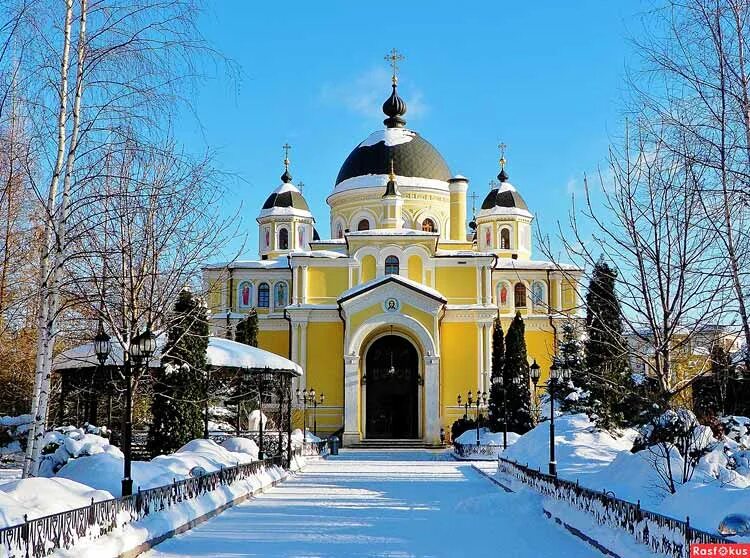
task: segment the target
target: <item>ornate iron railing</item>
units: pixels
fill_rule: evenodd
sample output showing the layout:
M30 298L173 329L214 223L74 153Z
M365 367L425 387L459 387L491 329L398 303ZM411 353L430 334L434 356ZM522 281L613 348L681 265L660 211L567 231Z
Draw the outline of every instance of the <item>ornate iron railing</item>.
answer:
M502 446L481 444L462 444L454 441L453 445L456 456L462 459L481 459L479 460L497 459L502 452Z
M282 457L277 457L226 468L199 477L183 479L168 485L139 491L134 495L96 502L92 501L90 505L26 521L22 524L0 529L0 555L4 558L41 558L58 549L70 549L79 539L100 537L117 528L184 501L193 499L218 488L256 475L271 466L282 466Z
M327 440L322 440L320 441L312 442L304 441L302 447L302 456L324 456L328 455L329 451L329 446Z
M607 491L597 491L582 487L578 483L558 478L501 457L498 461L498 471L515 478L544 495L564 502L592 516L598 524L626 531L638 542L648 546L652 551L676 558L688 558L690 543L704 543L725 544L733 542L719 535L697 529L691 526L688 518L683 521L642 509L639 502L635 504L617 498Z

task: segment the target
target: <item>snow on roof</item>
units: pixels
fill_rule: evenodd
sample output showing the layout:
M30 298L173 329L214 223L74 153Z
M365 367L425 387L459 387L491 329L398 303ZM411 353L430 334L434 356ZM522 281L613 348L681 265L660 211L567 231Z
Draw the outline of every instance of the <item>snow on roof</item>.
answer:
M416 135L416 133L404 128L387 128L373 132L370 136L360 143L358 147L365 147L374 145L380 142L384 142L389 147L410 142Z
M341 301L348 299L360 293L371 289L382 283L389 282L396 282L444 302L447 300L440 291L426 286L420 283L398 275L387 275L373 279L349 289L345 291L339 296L338 300Z
M435 257L492 257L494 254L491 252L485 252L466 249L453 250L443 249L438 249L435 253Z
M292 207L281 207L275 206L270 208L261 210L257 219L256 220L271 216L295 216L312 218L312 213L308 210Z
M303 257L324 258L335 259L342 258L346 258L347 256L339 252L328 250L314 250L308 251L296 250L290 253L295 257Z
M426 232L421 230L400 228L396 229L371 229L360 231L351 231L344 234L347 236L412 236L435 237L439 236L439 232Z
M521 260L509 258L498 258L496 263L494 269L508 269L537 270L545 270L556 271L560 270L565 271L582 271L580 267L570 264L564 264L547 261L525 260Z
M280 194L286 192L292 192L301 193L301 191L293 184L291 182L285 183L282 182L272 193Z
M345 244L346 242L347 241L343 238L337 238L333 239L325 239L313 241L310 241L309 244L314 245L337 244Z
M288 269L288 263L286 258L278 258L280 259L260 260L238 260L224 263L210 264L202 268L208 270L213 269L261 269L265 268L270 269L276 269L283 268Z
M384 188L389 180L389 174L369 174L350 178L338 183L334 189L333 194L349 190L369 188L376 188L380 189ZM448 192L448 183L441 180L418 177L408 177L396 175L396 182L399 188L403 190L412 187L425 188Z
M233 367L245 369L266 369L276 371L289 371L298 376L302 375L302 368L295 363L274 353L227 339L210 336L207 352L207 364L216 367ZM53 370L62 370L80 368L97 367L98 363L92 342L75 347L62 353L55 358L53 364ZM153 357L149 362L149 368L158 368L161 364L161 353L167 338L166 334L161 333L156 336L157 349ZM123 349L119 343L113 342L109 357L105 365L123 366Z
M506 191L516 192L517 190L516 189L511 183L507 182L502 182L499 187L499 191L501 192Z
M532 213L527 210L515 207L504 207L496 205L489 209L481 209L478 214L478 218L481 218L489 216L520 216L529 218L533 218Z

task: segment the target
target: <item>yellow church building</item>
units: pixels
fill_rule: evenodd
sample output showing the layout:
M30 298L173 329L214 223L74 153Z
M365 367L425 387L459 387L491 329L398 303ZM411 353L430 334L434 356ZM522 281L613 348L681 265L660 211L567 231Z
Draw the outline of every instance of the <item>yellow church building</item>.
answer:
M259 346L295 360L306 371L295 388L314 388L326 398L316 411L319 434L342 430L344 446L366 444L368 440L417 440L427 445L439 443L441 428L449 433L451 424L465 412L457 403L457 394L490 391L492 326L498 315L506 330L517 311L525 320L527 352L547 373L555 350L560 321L579 306L576 287L582 270L532 259L532 213L509 179L501 156L499 179L486 196L479 211L467 226L467 177L452 174L440 152L416 132L405 127L406 103L398 96L395 74L391 94L384 104L385 126L357 145L342 164L329 198L331 239L321 239L303 193L293 184L287 152L281 183L268 197L258 215L260 260L207 265L203 271L211 308L212 334L232 337L236 324L254 308L259 314Z

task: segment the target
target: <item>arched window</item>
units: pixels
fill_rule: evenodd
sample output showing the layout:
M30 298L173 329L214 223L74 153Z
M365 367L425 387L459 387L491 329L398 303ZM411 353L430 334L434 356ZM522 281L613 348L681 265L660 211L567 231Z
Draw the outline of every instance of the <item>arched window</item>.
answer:
M270 289L268 283L261 283L258 288L258 307L265 308L269 308Z
M341 239L344 238L343 231L343 227L341 223L338 223L336 227L336 237L337 239Z
M429 218L427 218L423 221L422 226L422 231L427 232L437 232L437 229L435 224L433 220Z
M510 230L507 228L503 228L500 233L500 249L510 249Z
M516 308L526 308L526 288L524 284L520 282L517 282L514 288L514 300Z
M279 231L279 250L285 250L289 248L289 234L287 228L281 228Z
M239 284L238 290L238 306L241 308L247 308L251 307L253 303L252 290L252 285L249 281L244 281Z
M385 260L385 275L399 275L399 259L395 256L388 256Z
M357 230L360 231L365 231L370 229L370 225L368 220L366 219L362 219L358 224Z
M287 286L285 282L278 282L274 287L274 308L284 308L287 304L287 296L288 290Z

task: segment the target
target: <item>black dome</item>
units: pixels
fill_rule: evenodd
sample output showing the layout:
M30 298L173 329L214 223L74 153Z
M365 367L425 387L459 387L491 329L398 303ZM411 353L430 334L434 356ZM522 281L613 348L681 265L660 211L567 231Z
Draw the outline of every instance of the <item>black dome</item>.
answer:
M359 145L352 151L343 164L336 179L336 185L349 178L374 174L383 175L389 175L392 158L397 176L425 178L447 181L451 178L450 169L440 153L426 140L414 132L409 132L414 134L410 141L387 147L384 139L372 145Z
M506 189L502 188L491 190L483 201L481 208L483 210L488 210L495 207L516 208L529 211L525 202L518 192L509 188Z
M261 209L271 209L275 207L282 208L293 208L308 211L310 210L301 192L291 185L284 185L269 195Z

